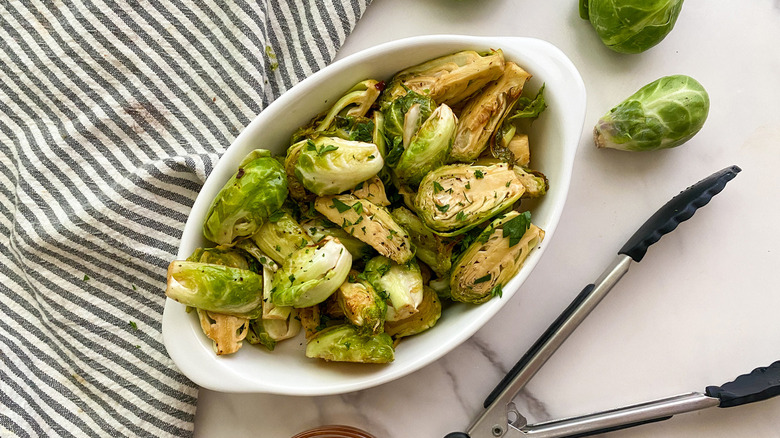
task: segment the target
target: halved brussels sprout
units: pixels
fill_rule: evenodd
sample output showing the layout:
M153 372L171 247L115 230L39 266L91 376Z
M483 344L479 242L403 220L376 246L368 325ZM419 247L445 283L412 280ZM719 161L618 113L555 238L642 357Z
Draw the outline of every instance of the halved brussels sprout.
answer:
M239 165L237 171L221 190L211 204L203 226L203 234L208 240L224 245L234 244L237 240L250 236L256 232L268 217L272 213L280 208L288 194L287 183L282 165L267 150L257 149L248 154Z
M251 238L261 251L279 264L283 264L296 251L306 246L314 243L297 222L289 213L279 210L270 217Z
M300 128L293 134L291 143L296 143L307 138L312 138L332 129L339 116L344 117L359 118L365 116L383 89L383 84L375 80L369 79L358 83L349 90L325 113L316 117L306 125Z
M198 248L186 259L188 261L215 264L250 270L250 264L244 254L232 247L224 246L221 245L216 247L202 248Z
M263 289L262 276L251 271L222 265L179 260L175 260L169 266L167 274L167 283L166 296L185 305L217 313L242 317L253 318L259 317L262 313L262 295Z
M535 198L544 196L549 188L549 182L545 175L539 171L523 168L520 166L514 166L513 168L521 183L525 187L525 191L522 196L522 198Z
M385 207L391 205L387 197L384 184L378 176L375 176L359 184L352 190L351 194L358 198L367 200L378 206Z
M348 117L337 116L334 121L330 129L324 131L316 137L324 136L329 137L337 137L342 139L369 143L373 143L374 134L375 128L373 119L366 117Z
M358 184L374 176L382 169L384 162L375 144L340 139L336 137L318 137L312 140L305 140L302 145L297 144L292 147L302 147L294 168L295 175L306 189L319 196L338 194L354 188Z
M247 335L249 328L249 320L246 318L206 311L201 309L196 309L198 315L201 328L206 336L212 340L212 348L217 355L223 355L235 353L242 347L242 342Z
M397 98L383 106L384 122L384 131L389 142L386 162L388 166L395 167L404 150L409 144L413 136L419 129L423 122L429 118L436 108L435 102L429 97L414 92L410 92Z
M314 242L318 243L327 236L335 237L350 253L354 261L365 259L375 253L374 249L366 243L348 233L347 231L327 220L322 218L315 218L302 223L301 226Z
M385 327L385 332L394 338L410 336L420 333L434 326L441 316L442 308L441 303L435 291L426 285L423 289L423 297L416 313L406 318L399 320L386 322Z
M421 183L415 201L415 209L427 227L439 235L452 236L463 233L508 208L524 194L525 188L512 168L506 163L496 163L492 164L456 164L443 166L427 174Z
M493 50L485 53L480 53L473 51L463 51L430 60L399 72L393 77L384 94L382 101L395 99L406 94L408 89L421 94L427 94L439 104L446 104L452 106L474 94L490 82L498 78L504 70L505 61L501 50Z
M304 146L308 143L301 141L292 145L287 149L284 164L285 173L290 197L296 201L302 203L312 201L316 196L312 193L307 191L303 184L298 178L295 173L295 169L296 165Z
M394 361L393 339L385 333L380 333L376 335L364 335L354 326L350 324L344 324L327 328L316 333L308 342L306 348L306 356L310 358L317 358L329 361L371 363L388 363Z
M589 19L601 40L607 47L617 52L633 54L642 52L660 43L673 28L683 5L683 0L580 0L580 16L584 19Z
M407 208L403 207L398 207L390 213L399 225L408 231L412 243L416 249L416 257L430 267L437 275L442 276L447 274L451 267L451 256L455 241L439 236L427 229L420 218Z
M386 321L395 321L403 319L415 314L423 298L423 281L420 269L415 259L403 264L396 263L385 257L379 256L370 260L366 265L364 272L365 278L373 285L377 292L388 298Z
M450 286L450 279L449 275L439 278L433 279L428 282L428 286L435 292L440 300L446 299L449 300L451 299Z
M596 146L629 151L648 151L676 147L691 139L703 126L707 118L710 104L708 94L702 85L693 78L683 75L674 75L661 78L646 85L611 110L598 121L594 128L594 139Z
M329 297L345 280L351 267L352 257L343 245L331 237L326 237L316 246L308 246L294 252L290 258L285 261L280 269L274 274L271 301L278 306L307 307L320 303Z
M477 238L459 258L453 268L450 279L450 292L453 300L478 304L488 301L494 296L501 295L503 286L516 274L529 254L544 239L544 231L530 223L530 212L520 213L512 211L492 222Z
M363 199L359 199L351 195L342 195L316 198L315 209L331 221L339 225L353 236L369 244L381 254L401 263L405 263L414 257L414 249L411 244L408 233L400 226L394 220L387 210Z
M531 76L530 74L512 62L507 62L503 75L499 79L492 83L481 93L468 102L461 113L451 152L451 161L475 161L487 146L488 141L501 124L521 94L524 86Z
M377 334L383 331L383 326L387 309L387 305L383 299L379 296L371 284L367 281L359 279L357 272L353 272L343 284L339 288L335 295L340 308L351 323L365 332L373 334Z
M273 351L277 343L266 331L262 319L255 319L250 321L249 322L249 326L246 337L247 342L254 345L260 344L267 348L269 351Z
M394 170L401 183L412 186L417 186L425 175L432 170L444 164L449 156L452 143L456 131L458 119L447 105L442 104L425 120L416 132L403 152Z

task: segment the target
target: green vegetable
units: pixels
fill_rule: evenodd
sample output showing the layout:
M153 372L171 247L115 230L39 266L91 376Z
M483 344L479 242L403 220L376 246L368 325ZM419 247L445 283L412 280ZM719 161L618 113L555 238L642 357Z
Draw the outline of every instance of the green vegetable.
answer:
M402 337L414 335L422 332L434 326L441 316L442 309L441 302L436 293L431 287L423 287L423 298L418 308L418 312L406 318L395 321L388 321L385 325L385 332L396 339Z
M398 264L385 257L378 256L367 262L364 272L365 277L379 293L387 297L388 303L386 321L398 321L416 313L423 296L423 280L419 266L414 259L405 264Z
M213 201L207 214L203 227L204 236L209 240L224 245L228 245L255 233L271 214L280 208L288 193L284 168L267 150L257 149L248 154L239 165L237 171L221 190Z
M305 140L293 146L300 148L300 153L294 166L294 173L306 189L319 196L338 194L354 188L358 184L374 176L382 169L384 162L375 144L341 139L336 137L318 137L312 140Z
M448 158L457 126L457 118L449 107L441 104L422 125L416 132L410 141L409 145L405 148L396 165L394 171L401 183L412 186L417 186L425 175L432 170L444 164Z
M274 274L271 295L271 302L277 306L308 307L325 301L344 282L351 267L352 257L343 245L331 237L326 237L317 246L305 247L293 253Z
M526 82L530 79L531 75L514 63L507 62L503 75L467 103L460 115L451 153L450 161L470 162L476 160L487 146L489 140L501 125L513 106L519 98Z
M440 104L454 105L468 98L478 92L490 82L497 79L503 72L505 63L502 50L492 50L484 53L480 53L473 51L462 51L433 59L398 72L389 83L380 101L384 109L385 103L405 94L410 91L427 95Z
M302 247L313 243L309 236L289 213L283 212L276 222L266 222L251 238L262 252L267 255L278 264L282 264L296 251Z
M368 244L381 254L401 263L405 263L414 257L414 249L405 230L399 225L395 221L387 210L367 200L357 198L351 195L341 195L337 196L317 198L314 205L315 209L333 223L338 224L351 235ZM359 208L353 207L357 202L363 206Z
M580 0L580 14L583 19L588 19L605 45L616 52L635 54L649 49L662 41L673 28L683 5L683 0Z
M329 361L371 363L388 363L393 361L394 357L393 340L386 332L371 336L363 334L354 326L350 324L343 324L330 327L316 333L308 342L306 348L306 356L310 358L317 358Z
M376 254L374 250L371 246L350 234L345 230L329 221L321 218L315 218L302 223L301 226L314 242L319 242L327 236L331 236L338 239L352 255L353 263Z
M449 272L451 265L451 256L454 244L454 241L442 237L437 235L425 227L421 219L411 211L404 207L400 207L393 210L391 213L396 222L408 232L412 243L416 249L416 257L425 263L437 274L441 276L445 275ZM462 217L458 217L457 220L464 221L466 220L465 214L461 211Z
M262 313L263 276L251 271L222 265L178 260L170 264L168 270L166 296L185 305L217 313L235 316L253 318L259 317Z
M512 211L495 220L478 236L460 256L453 267L450 279L450 295L453 300L477 304L485 302L497 295L501 296L503 286L517 273L530 252L541 242L545 232L530 223L530 212L520 213Z
M382 332L387 309L387 305L369 282L358 277L357 273L353 273L348 278L339 288L336 294L337 301L341 310L342 310L349 321L364 332L370 334L377 334Z
M597 122L594 129L594 140L598 148L611 148L630 151L646 151L676 147L691 139L702 127L707 119L709 108L709 99L708 94L701 84L692 78L684 75L665 76L645 86L612 109Z
M454 164L441 167L427 174L421 183L415 201L415 210L428 228L441 236L452 236L461 234L487 220L508 208L522 196L525 189L514 170L506 163L495 163L493 164ZM433 183L438 183L444 190L436 191Z

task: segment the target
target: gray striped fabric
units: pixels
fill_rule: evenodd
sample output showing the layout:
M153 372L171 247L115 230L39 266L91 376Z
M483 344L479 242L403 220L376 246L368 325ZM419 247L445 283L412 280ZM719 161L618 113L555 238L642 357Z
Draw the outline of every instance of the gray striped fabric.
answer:
M174 367L162 344L161 325L167 264L174 258L186 217L202 183L223 151L252 118L286 89L329 63L371 0L227 0L150 2L119 0L0 0L0 290L0 436L191 436L198 389Z

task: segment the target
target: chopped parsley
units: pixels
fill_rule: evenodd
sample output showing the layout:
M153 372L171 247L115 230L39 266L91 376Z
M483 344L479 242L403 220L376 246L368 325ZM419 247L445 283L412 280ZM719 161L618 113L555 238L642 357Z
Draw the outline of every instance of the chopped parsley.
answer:
M321 156L326 153L330 151L334 151L338 149L338 147L333 145L326 145L317 151L318 156Z
M502 234L504 238L509 237L509 246L511 247L519 243L523 236L530 226L531 222L531 217L530 212L526 211L504 223L502 227L503 229Z
M333 207L335 207L339 213L343 213L351 208L352 207L348 205L341 201L336 198L333 198L332 203L333 201Z
M434 181L433 184L434 189L434 193L437 193L444 190L440 183L436 181Z
M138 330L137 324L133 321L129 321L129 325L131 326L133 330Z
M90 278L89 276L85 274L83 278L83 281L87 281L91 279Z
M459 211L456 216L456 220L459 221L465 221L467 218L466 214L462 211Z
M448 210L450 206L451 205L447 204L442 206L436 205L436 207L440 212L444 212L448 211Z
M503 292L502 289L502 285L500 284L498 284L492 288L490 292L490 294L492 297L499 296L497 297L502 297Z
M466 189L470 189L471 187L470 182L467 182L465 186Z
M486 275L476 279L474 282L474 284L478 284L489 281L492 277L492 274L488 273Z
M484 178L484 173L480 170L475 170L474 175L477 179L480 179Z
M352 205L352 209L359 214L362 214L363 212L363 204L359 201Z
M282 210L277 210L275 211L269 215L269 218L268 218L270 222L275 223L279 221L284 216L285 212Z

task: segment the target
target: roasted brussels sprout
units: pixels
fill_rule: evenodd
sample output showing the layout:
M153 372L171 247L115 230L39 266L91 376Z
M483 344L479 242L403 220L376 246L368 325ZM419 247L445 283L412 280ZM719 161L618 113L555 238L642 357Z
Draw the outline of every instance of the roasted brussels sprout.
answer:
M297 161L307 143L306 141L301 141L294 144L287 149L285 159L283 164L289 193L291 198L298 202L310 202L317 196L307 191L303 184L298 178L295 173Z
M296 176L302 183L304 187L316 195L321 196L337 194L352 189L358 184L374 176L382 169L384 162L375 144L340 139L335 137L318 137L312 140L305 140L303 144L297 144L292 146L301 148L294 170Z
M262 313L262 295L263 289L262 276L251 271L222 265L179 260L175 260L168 267L166 296L185 305L217 313L242 317L253 318L259 317Z
M398 264L385 257L379 256L370 260L366 265L364 272L365 277L379 293L387 297L388 303L386 321L395 321L403 319L415 313L423 297L423 281L419 266L414 259L405 264Z
M333 125L341 123L345 120L356 120L366 115L369 110L378 97L383 88L383 84L375 80L370 79L358 83L349 90L327 112L316 117L306 125L300 128L293 134L291 142L293 144L305 139L319 136L319 134L340 128Z
M388 363L394 361L393 339L385 333L380 333L376 335L364 335L354 326L350 324L344 324L326 328L316 333L308 342L306 348L306 356L310 358L319 358L327 361L373 363Z
M483 164L454 164L441 167L427 174L421 183L415 201L415 209L425 224L433 231L440 235L449 236L461 234L508 208L524 194L525 188L512 168L507 163Z
M345 230L326 219L318 218L307 220L300 225L316 244L327 236L331 236L339 240L339 242L345 246L352 256L353 262L364 259L373 255L377 254L371 246L350 234Z
M293 253L289 259L285 260L281 268L274 273L271 301L278 306L307 307L320 303L329 297L345 280L351 267L352 257L343 245L331 237L326 237L316 246L308 246L300 249Z
M441 104L422 124L420 128L413 136L401 155L395 167L394 171L401 183L412 186L417 186L425 175L432 170L444 164L448 158L457 126L457 118L447 105Z
M395 167L404 150L410 143L412 138L424 122L429 118L436 108L436 103L429 97L414 92L410 92L385 105L382 110L384 114L384 132L389 142L386 160L388 166Z
M583 19L589 20L604 44L609 48L617 52L633 54L642 52L660 43L673 28L683 5L683 0L580 0L580 14Z
M363 199L359 199L351 195L342 195L338 196L322 197L316 199L314 208L332 222L340 224L342 228L357 238L369 244L382 255L386 256L399 263L406 263L414 257L414 251L407 232L397 224L387 210Z
M383 331L383 326L387 309L387 305L368 281L360 279L357 272L352 271L348 278L339 288L335 295L340 308L348 320L354 325L367 333L373 334L377 334Z
M375 176L359 184L352 190L351 194L358 198L367 200L378 206L385 207L390 205L385 189L384 184L380 178Z
M505 61L501 50L496 50L485 53L480 53L473 51L463 51L440 57L406 69L397 73L390 82L380 101L393 100L406 94L408 90L418 93L428 95L439 104L454 105L474 94L490 82L498 78L504 70Z
M544 231L530 223L530 212L520 213L512 211L493 221L460 256L453 268L450 280L450 292L452 300L478 304L488 301L494 296L501 295L503 286L517 273L530 252L543 240Z
M282 264L297 250L313 243L309 236L289 213L280 210L273 213L269 219L251 238L261 251L277 263Z
M288 193L284 169L280 163L267 150L257 149L248 154L239 165L237 171L221 190L213 201L207 214L203 227L203 234L208 240L224 245L232 244L255 233L265 221L269 215L280 208Z
M201 248L197 248L190 257L187 258L188 261L215 264L250 270L250 264L246 257L239 251L234 248L226 246L216 246L218 247Z
M704 126L709 110L709 96L703 86L693 78L683 75L665 76L646 85L604 115L596 124L594 130L594 140L598 148L611 148L629 151L645 151L676 147L691 139Z
M538 171L523 168L519 166L514 166L513 169L521 183L526 188L521 198L537 198L545 195L549 187L549 182L545 175Z
M419 305L416 313L403 319L395 321L388 321L385 325L385 332L396 339L403 337L410 336L420 333L434 326L441 316L442 308L441 303L435 291L426 285L423 289L423 298Z
M242 347L242 342L247 335L249 328L249 320L246 318L206 311L201 309L196 309L198 315L201 328L206 336L212 340L212 348L217 355L223 355L235 353Z
M503 75L499 79L492 83L482 92L468 102L461 113L450 155L451 161L467 162L476 160L487 146L488 141L501 125L508 113L519 98L526 83L530 78L530 74L512 62L507 62Z
M416 257L430 267L437 275L442 276L446 275L449 271L451 267L451 257L453 248L455 241L439 236L427 229L420 218L407 208L403 207L398 207L390 213L399 225L408 231L412 243L416 249Z

